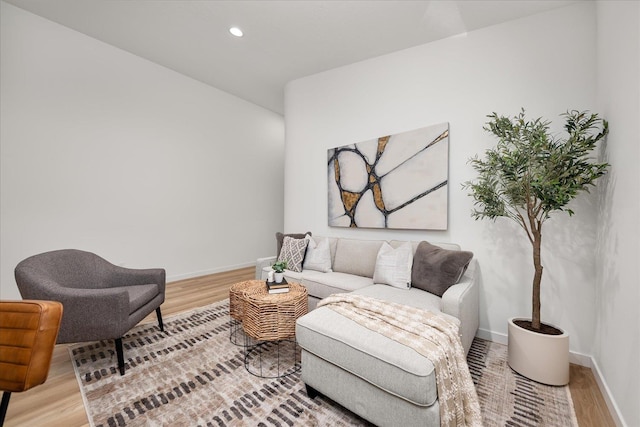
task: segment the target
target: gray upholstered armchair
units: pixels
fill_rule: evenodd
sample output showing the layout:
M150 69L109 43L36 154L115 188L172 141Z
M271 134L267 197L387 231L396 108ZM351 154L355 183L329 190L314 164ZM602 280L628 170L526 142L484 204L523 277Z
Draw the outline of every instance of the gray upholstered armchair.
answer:
M66 343L114 339L120 374L124 374L125 368L122 341L122 336L151 312L156 311L160 329L164 330L160 307L165 297L165 282L166 278L164 269L129 269L114 265L93 253L78 250L69 249L48 252L30 257L19 263L15 269L15 277L20 293L24 299L33 299L58 301L63 304L64 310L57 343Z

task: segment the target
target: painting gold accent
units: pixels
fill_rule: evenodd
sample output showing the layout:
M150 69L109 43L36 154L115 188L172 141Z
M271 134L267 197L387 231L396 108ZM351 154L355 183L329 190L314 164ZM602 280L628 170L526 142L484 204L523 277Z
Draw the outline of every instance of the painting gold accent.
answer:
M372 188L373 192L374 202L376 206L379 210L384 212L387 211L387 210L384 203L382 191L379 183L377 182L376 181Z
M390 135L378 138L378 144L376 160L383 154L387 144L389 141L391 137Z
M361 193L355 193L343 190L341 194L342 194L342 199L346 210L350 212L352 212L357 203L361 197Z

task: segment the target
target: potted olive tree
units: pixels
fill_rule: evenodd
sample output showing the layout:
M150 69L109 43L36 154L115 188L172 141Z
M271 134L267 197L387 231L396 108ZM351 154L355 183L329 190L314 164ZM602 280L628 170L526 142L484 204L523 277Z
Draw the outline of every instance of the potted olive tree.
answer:
M570 217L574 212L566 205L580 193L589 189L599 177L606 173L609 164L597 162L594 151L598 142L608 133L608 123L594 114L582 111L570 111L564 114L567 138L558 138L550 134L549 122L541 119L526 120L524 108L518 115L511 118L491 114L484 129L497 137L497 146L486 151L484 159L474 157L469 161L478 174L477 179L463 184L475 201L472 214L475 219L506 217L519 225L532 246L534 272L532 291L532 314L530 319L509 319L508 332L508 358L510 366L517 372L529 378L546 384L563 385L569 382L569 338L567 334L555 327L541 322L540 288L543 270L541 259L542 225L557 211L565 211Z

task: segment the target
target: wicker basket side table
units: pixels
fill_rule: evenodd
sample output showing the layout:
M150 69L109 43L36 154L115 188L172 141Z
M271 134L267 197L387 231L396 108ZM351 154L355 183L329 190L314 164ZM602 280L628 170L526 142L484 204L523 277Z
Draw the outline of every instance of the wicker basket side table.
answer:
M264 341L274 341L292 338L295 336L295 327L297 319L308 312L308 295L305 287L297 283L290 283L290 289L288 293L272 294L268 293L265 286L247 288L243 293L243 328L246 334L257 340Z
M249 280L233 284L229 291L229 313L231 318L230 339L231 342L236 345L245 345L245 338L242 333L242 329L240 325L242 323L244 315L244 304L243 295L245 291L254 288L265 288L265 282L261 280Z
M297 319L308 312L308 295L305 287L297 283L289 283L289 292L276 294L269 294L265 286L250 288L243 292L244 309L242 326L246 337L245 354L245 367L248 372L254 375L265 378L278 378L290 375L300 370L300 350L295 339L295 328Z

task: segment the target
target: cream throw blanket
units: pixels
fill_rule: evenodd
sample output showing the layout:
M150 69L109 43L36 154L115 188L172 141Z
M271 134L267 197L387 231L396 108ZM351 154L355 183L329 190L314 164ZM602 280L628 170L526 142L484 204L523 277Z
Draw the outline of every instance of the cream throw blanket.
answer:
M431 360L435 368L440 414L441 426L482 426L481 412L475 388L466 361L465 353L458 334L460 320L436 313L355 294L334 294L321 301L317 306L325 306L353 320L363 326L409 347Z

